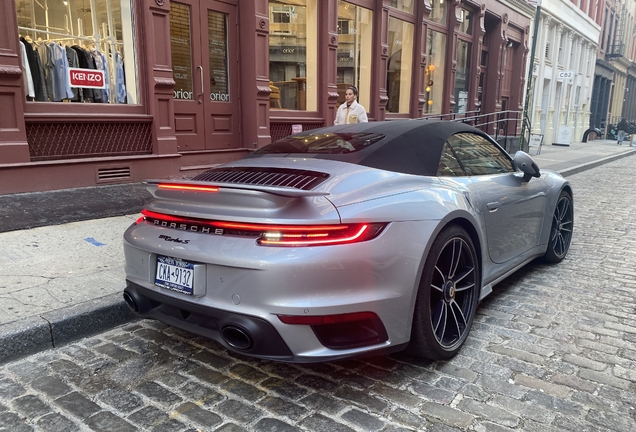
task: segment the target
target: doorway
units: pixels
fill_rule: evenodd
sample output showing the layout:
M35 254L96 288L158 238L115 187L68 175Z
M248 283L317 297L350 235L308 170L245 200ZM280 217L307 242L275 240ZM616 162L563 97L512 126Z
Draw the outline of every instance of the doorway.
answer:
M213 0L181 0L171 1L170 18L170 29L172 64L175 83L174 95L175 129L179 152L187 152L237 148L241 146L240 129L238 40L237 17L237 6Z

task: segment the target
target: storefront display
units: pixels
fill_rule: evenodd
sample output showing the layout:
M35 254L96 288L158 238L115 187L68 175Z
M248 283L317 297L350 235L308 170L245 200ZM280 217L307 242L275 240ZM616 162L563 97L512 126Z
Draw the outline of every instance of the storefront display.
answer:
M133 20L130 0L42 0L25 0L16 2L18 24L21 46L20 50L24 50L22 66L26 81L25 92L28 101L43 102L72 102L126 104L138 104L136 64L132 26ZM72 87L69 70L73 68L89 69L103 72L104 81L103 88Z

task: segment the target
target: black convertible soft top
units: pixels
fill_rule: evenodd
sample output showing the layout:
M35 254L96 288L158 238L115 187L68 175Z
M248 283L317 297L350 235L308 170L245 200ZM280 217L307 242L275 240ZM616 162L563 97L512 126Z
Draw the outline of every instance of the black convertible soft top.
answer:
M436 176L444 143L452 135L463 132L471 132L487 138L492 141L488 135L477 128L458 122L439 120L416 119L418 120L402 120L362 123L327 127L303 132L272 143L253 153L249 158L273 156L284 157L308 157L335 160L401 173L428 176ZM345 147L331 147L334 151L312 151L310 145L328 135L332 141L340 136L343 141L351 140L356 145ZM364 145L357 145L357 141L364 141ZM306 149L303 143L308 143ZM351 137L364 137L354 139Z

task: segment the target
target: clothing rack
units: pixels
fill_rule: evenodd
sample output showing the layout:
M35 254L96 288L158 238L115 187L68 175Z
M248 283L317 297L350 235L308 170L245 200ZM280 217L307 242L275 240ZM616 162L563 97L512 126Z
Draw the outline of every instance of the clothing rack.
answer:
M77 40L81 40L95 42L94 38L90 38L70 35L66 33L62 33L54 32L46 30L41 30L33 28L18 26L19 30L36 32L37 33L41 33L58 36L65 37L66 39ZM57 37L56 40L60 40Z

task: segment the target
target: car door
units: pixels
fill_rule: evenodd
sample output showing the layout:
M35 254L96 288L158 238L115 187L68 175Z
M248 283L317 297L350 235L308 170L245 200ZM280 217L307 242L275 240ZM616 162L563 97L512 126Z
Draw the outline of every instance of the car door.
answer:
M523 174L513 168L512 160L508 154L495 143L487 138L475 133L460 133L449 138L448 143L470 179L468 186L476 208L482 213L485 221L488 251L491 260L496 263L503 263L530 250L538 245L547 201L546 187L542 179L533 178L529 182L523 181Z

